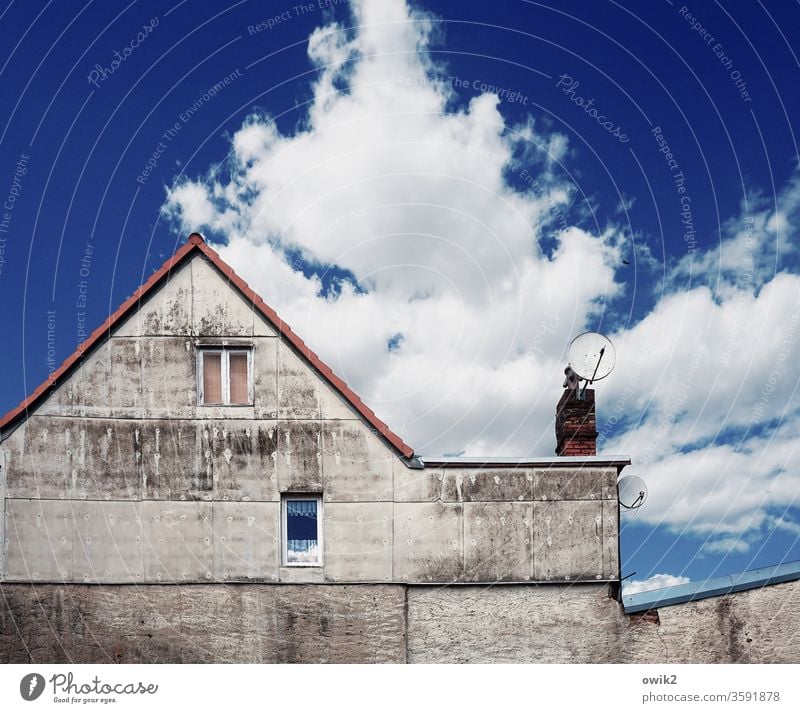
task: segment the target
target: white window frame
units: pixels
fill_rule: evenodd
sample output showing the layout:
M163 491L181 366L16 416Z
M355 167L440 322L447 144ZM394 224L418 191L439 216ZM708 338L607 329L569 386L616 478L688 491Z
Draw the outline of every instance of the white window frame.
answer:
M324 554L323 529L323 501L321 493L294 493L290 494L283 494L281 498L281 561L283 567L322 567ZM293 501L307 501L314 499L317 503L317 537L319 557L317 562L288 562L288 555L287 503Z
M197 351L197 382L198 406L250 406L254 405L253 368L253 346L198 346ZM248 403L230 404L230 380L229 355L233 352L247 352ZM220 363L223 403L206 403L204 393L204 369L203 360L205 354L220 354Z

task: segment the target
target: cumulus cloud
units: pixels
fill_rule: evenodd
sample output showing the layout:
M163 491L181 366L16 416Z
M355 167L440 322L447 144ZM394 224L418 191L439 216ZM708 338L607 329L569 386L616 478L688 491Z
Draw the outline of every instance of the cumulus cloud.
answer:
M751 547L751 543L740 537L730 537L711 540L705 542L702 547L702 551L707 554L721 554L744 553L748 552Z
M626 580L623 584L623 594L628 595L689 583L690 579L687 577L661 573L662 574L656 574L644 580Z
M358 30L350 34L334 23L317 29L309 39L308 56L318 70L306 122L297 131L282 134L268 115L252 115L232 138L233 158L223 179L218 172L171 187L164 212L184 230L202 230L219 243L220 252L373 407L423 453L552 453L552 414L563 374L562 352L571 335L621 289L614 275L622 238L613 225L597 235L564 220L575 189L557 175L567 149L563 135L538 130L533 119L515 127L504 121L500 97L484 92L464 106L455 106L453 89L426 54L432 22L399 0L352 3ZM518 179L513 187L506 173L514 172Z
M231 158L225 170L178 182L168 190L164 213L180 231L202 230L222 255L419 454L546 455L554 452L553 411L561 389L566 345L625 291L617 273L627 236L613 223L590 230L574 215L579 188L567 179L568 141L561 133L541 128L533 116L520 125L505 120L501 97L486 91L464 105L427 51L434 22L401 0L351 2L354 31L331 22L309 37L308 58L317 69L306 117L294 131L282 132L268 114L253 114L232 137ZM619 365L602 389L598 423L603 451L629 453L651 491L640 520L719 538L766 525L776 509L799 504L797 389L800 367L794 348L800 316L800 278L775 265L792 254L800 203L800 177L771 204L758 195L726 225L718 245L669 264L666 290L650 313L614 333ZM613 203L623 206L632 199L619 195Z
M692 258L706 270L715 259L721 267L710 281L708 271L699 273L699 285L665 294L658 305L637 324L614 335L618 348L618 367L604 386L605 407L599 418L600 443L611 450L630 453L649 487L649 500L637 516L641 521L710 536L739 533L756 528L768 533L771 513L800 506L800 454L797 446L800 433L800 366L796 346L800 339L800 275L775 269L790 248L777 250L773 215L784 215L782 231L798 220L798 184L796 178L775 200L775 208L759 208L755 221L747 211L729 221L728 234L717 246ZM746 552L753 540L740 539L734 547L725 539L704 544L705 552ZM747 225L747 260L742 259L742 227ZM770 253L773 274L764 272Z
M685 285L687 279L705 284L726 297L732 297L737 290L745 291L762 286L787 264L788 259L797 256L797 242L792 239L800 226L800 173L796 173L787 186L776 196L769 197L754 190L742 204L740 213L727 221L718 244L706 250L687 254L674 267L671 273L672 286Z

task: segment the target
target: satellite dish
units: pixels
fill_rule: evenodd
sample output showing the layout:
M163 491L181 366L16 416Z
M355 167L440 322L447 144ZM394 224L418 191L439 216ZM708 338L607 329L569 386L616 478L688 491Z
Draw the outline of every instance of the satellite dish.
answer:
M616 352L612 342L603 334L589 331L579 335L572 340L568 349L568 358L571 367L578 376L589 384L604 378L612 372L616 362Z
M633 510L637 509L643 505L647 498L647 486L640 476L630 475L620 479L617 484L618 488L619 502L622 507L627 510Z

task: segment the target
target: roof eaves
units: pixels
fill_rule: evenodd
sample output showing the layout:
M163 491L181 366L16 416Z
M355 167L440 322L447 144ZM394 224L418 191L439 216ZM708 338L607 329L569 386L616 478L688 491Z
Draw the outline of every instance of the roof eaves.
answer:
M800 560L747 571L738 574L715 578L627 595L623 594L622 603L626 615L703 599L725 595L785 582L800 580Z
M550 467L581 466L592 467L615 467L620 471L626 466L631 464L630 456L618 455L574 456L561 456L528 458L508 457L445 457L422 456L418 455L417 459L427 468L456 468L473 467L486 468L490 467L499 468Z
M138 304L145 295L195 248L196 244L190 240L180 248L127 299L104 322L101 326L94 330L58 368L27 397L17 406L13 408L0 418L0 431L5 429L20 418L27 417L29 410L58 383L86 353L91 350L100 339L109 334L113 327L126 316L129 311Z
M406 458L413 458L414 450L407 444L382 421L340 377L312 350L305 343L263 300L258 294L221 259L219 255L204 242L199 242L198 247L209 259L242 293L261 313L314 367L374 429Z
M29 396L0 419L0 432L19 419L27 416L28 412L43 397L73 368L75 364L118 324L150 291L193 251L199 251L209 259L214 265L278 331L321 375L373 428L379 434L406 458L413 458L415 452L362 402L359 396L320 359L273 309L267 305L233 269L220 258L219 254L208 246L199 234L193 232L184 244L99 327Z

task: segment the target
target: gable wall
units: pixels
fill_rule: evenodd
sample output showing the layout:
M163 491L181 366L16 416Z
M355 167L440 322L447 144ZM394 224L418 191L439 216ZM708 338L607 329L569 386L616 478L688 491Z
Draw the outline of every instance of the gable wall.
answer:
M410 469L333 389L324 382L204 257L197 256L182 267L102 344L2 443L5 535L0 574L7 581L138 583L143 582L440 582L609 580L618 578L616 469ZM253 345L255 397L253 406L211 407L197 404L196 346L224 341ZM280 493L323 493L324 568L294 568L280 566Z

